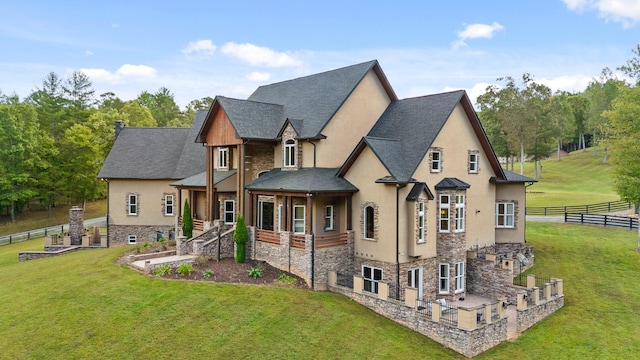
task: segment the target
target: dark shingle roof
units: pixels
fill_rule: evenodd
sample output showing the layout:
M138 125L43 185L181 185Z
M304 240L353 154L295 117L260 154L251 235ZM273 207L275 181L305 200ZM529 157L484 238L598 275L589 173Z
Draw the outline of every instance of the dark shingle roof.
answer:
M191 128L139 128L125 127L118 136L98 176L102 178L137 179L180 179L194 175L206 169L206 152L203 146L194 142L196 135L206 116L206 111L198 111Z
M406 198L407 201L414 201L418 199L419 197L423 192L427 194L427 198L430 199L434 199L434 195L433 194L425 182L417 182L419 183L415 183L413 187L409 193Z
M270 171L262 175L252 182L245 186L246 189L251 190L286 191L310 193L327 192L356 192L359 190L345 179L335 176L337 169L333 168L302 168L295 171L283 171L278 168Z
M171 184L171 186L188 187L206 187L206 171L181 180L180 180ZM238 170L222 171L214 170L214 185L219 183L224 180L236 174Z
M377 65L377 60L371 61L338 69L278 83L260 86L247 100L265 103L282 105L284 110L281 125L287 118L303 120L304 126L297 130L300 138L316 138L320 136L321 131L368 72Z
M461 190L470 188L470 185L463 181L459 179L455 178L444 178L444 179L439 182L439 183L435 185L435 189L438 190Z
M381 117L370 131L365 140L394 178L399 182L408 182L451 113L464 94L464 91L451 92L401 100L390 104Z
M281 105L245 100L234 99L221 96L217 96L216 99L229 118L239 138L250 139L275 139L285 120L283 112L283 106Z
M506 179L500 179L496 177L492 177L490 178L490 182L507 182L520 183L533 182L537 182L537 180L532 179L526 176L525 176L503 169Z

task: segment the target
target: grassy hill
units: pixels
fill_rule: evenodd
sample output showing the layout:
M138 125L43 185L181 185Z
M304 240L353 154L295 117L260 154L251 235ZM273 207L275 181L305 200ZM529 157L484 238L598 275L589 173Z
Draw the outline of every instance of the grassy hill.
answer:
M602 164L603 155L602 150L598 150L597 155L593 155L592 148L585 151L575 151L564 157L559 162L556 157L542 161L542 175L535 184L527 188L527 206L557 206L590 204L620 200L618 196L613 189L610 164ZM525 163L525 175L533 178L533 163ZM516 163L514 171L519 173L520 167Z
M199 358L330 359L446 359L463 357L422 336L404 328L337 294L284 288L164 280L145 275L113 262L127 248L116 248L78 252L60 257L17 263L17 251L42 249L42 240L34 240L0 247L0 330L0 359L75 359L98 358L137 359L165 358L186 359ZM528 223L528 243L536 248L536 264L533 272L540 275L559 277L565 280L566 306L548 319L531 329L516 341L504 344L478 357L484 359L596 358L601 359L634 358L640 351L640 289L637 282L640 265L639 255L635 251L637 234L631 231L563 224Z

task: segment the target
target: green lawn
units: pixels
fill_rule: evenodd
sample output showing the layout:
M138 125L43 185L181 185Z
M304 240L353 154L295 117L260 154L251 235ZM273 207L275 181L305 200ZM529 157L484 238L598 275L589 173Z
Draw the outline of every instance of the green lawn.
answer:
M558 206L592 204L619 200L619 196L615 192L612 185L611 172L612 166L608 164L602 164L602 151L598 151L597 156L593 156L593 150L588 148L586 152L576 151L571 153L558 162L556 157L542 162L543 172L537 183L527 188L527 206ZM533 163L525 163L525 175L533 178ZM519 164L516 164L514 171L520 173Z
M75 359L98 358L138 359L161 358L190 359L200 358L329 359L408 359L422 358L441 359L463 357L422 336L404 328L337 294L294 289L163 280L147 276L113 263L124 248L83 251L55 258L17 263L17 251L42 249L42 240L34 240L0 247L0 330L0 359ZM482 359L578 359L589 358L610 359L633 358L640 352L640 287L637 277L640 272L640 255L635 252L637 235L632 231L574 225L543 223L527 223L528 242L537 249L534 273L564 278L566 296L565 307L548 319L534 327L514 342L504 344L478 357Z

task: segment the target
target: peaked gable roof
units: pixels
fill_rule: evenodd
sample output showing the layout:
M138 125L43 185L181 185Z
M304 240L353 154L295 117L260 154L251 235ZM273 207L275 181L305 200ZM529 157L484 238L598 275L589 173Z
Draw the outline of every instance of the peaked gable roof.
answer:
M195 135L205 119L207 111L199 110L196 114L191 128L145 128L125 127L118 136L98 175L101 178L136 179L180 179L194 175L206 169L206 152L203 146L194 142Z
M390 104L377 122L342 167L338 174L344 174L362 151L361 147L368 144L396 182L403 183L411 182L411 178L458 103L461 103L471 123L473 129L488 157L497 178L504 178L504 174L478 119L464 90L456 91L400 100Z
M225 112L236 132L237 137L243 139L269 140L275 139L284 121L283 106L275 104L246 100L235 99L221 96L216 96L211 109L211 113L221 110ZM199 138L203 143L207 131L201 131Z

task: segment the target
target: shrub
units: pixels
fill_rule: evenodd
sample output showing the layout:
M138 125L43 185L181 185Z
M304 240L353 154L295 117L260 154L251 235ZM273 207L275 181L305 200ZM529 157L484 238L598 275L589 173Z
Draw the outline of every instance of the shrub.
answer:
M167 264L162 264L162 265L156 268L154 272L155 274L155 275L159 276L170 275L172 272L172 268Z
M255 267L253 267L248 270L248 275L253 278L256 279L262 277L263 269L259 266Z
M236 250L235 259L236 263L244 263L246 256L246 243L248 240L248 232L244 220L243 216L239 213L235 229L233 239L236 244Z
M209 278L213 275L213 271L214 270L208 269L204 271L203 270L202 276L205 278Z
M188 200L186 198L185 201L182 220L182 225L183 235L188 239L192 238L193 230L193 220Z
M187 276L191 274L194 270L194 269L191 263L184 263L180 264L176 271L176 273L182 276Z
M204 255L199 255L195 260L196 264L200 266L203 266L207 264L208 260L208 258Z
M297 279L294 277L281 272L276 280L276 282L287 285L293 285L297 283Z

